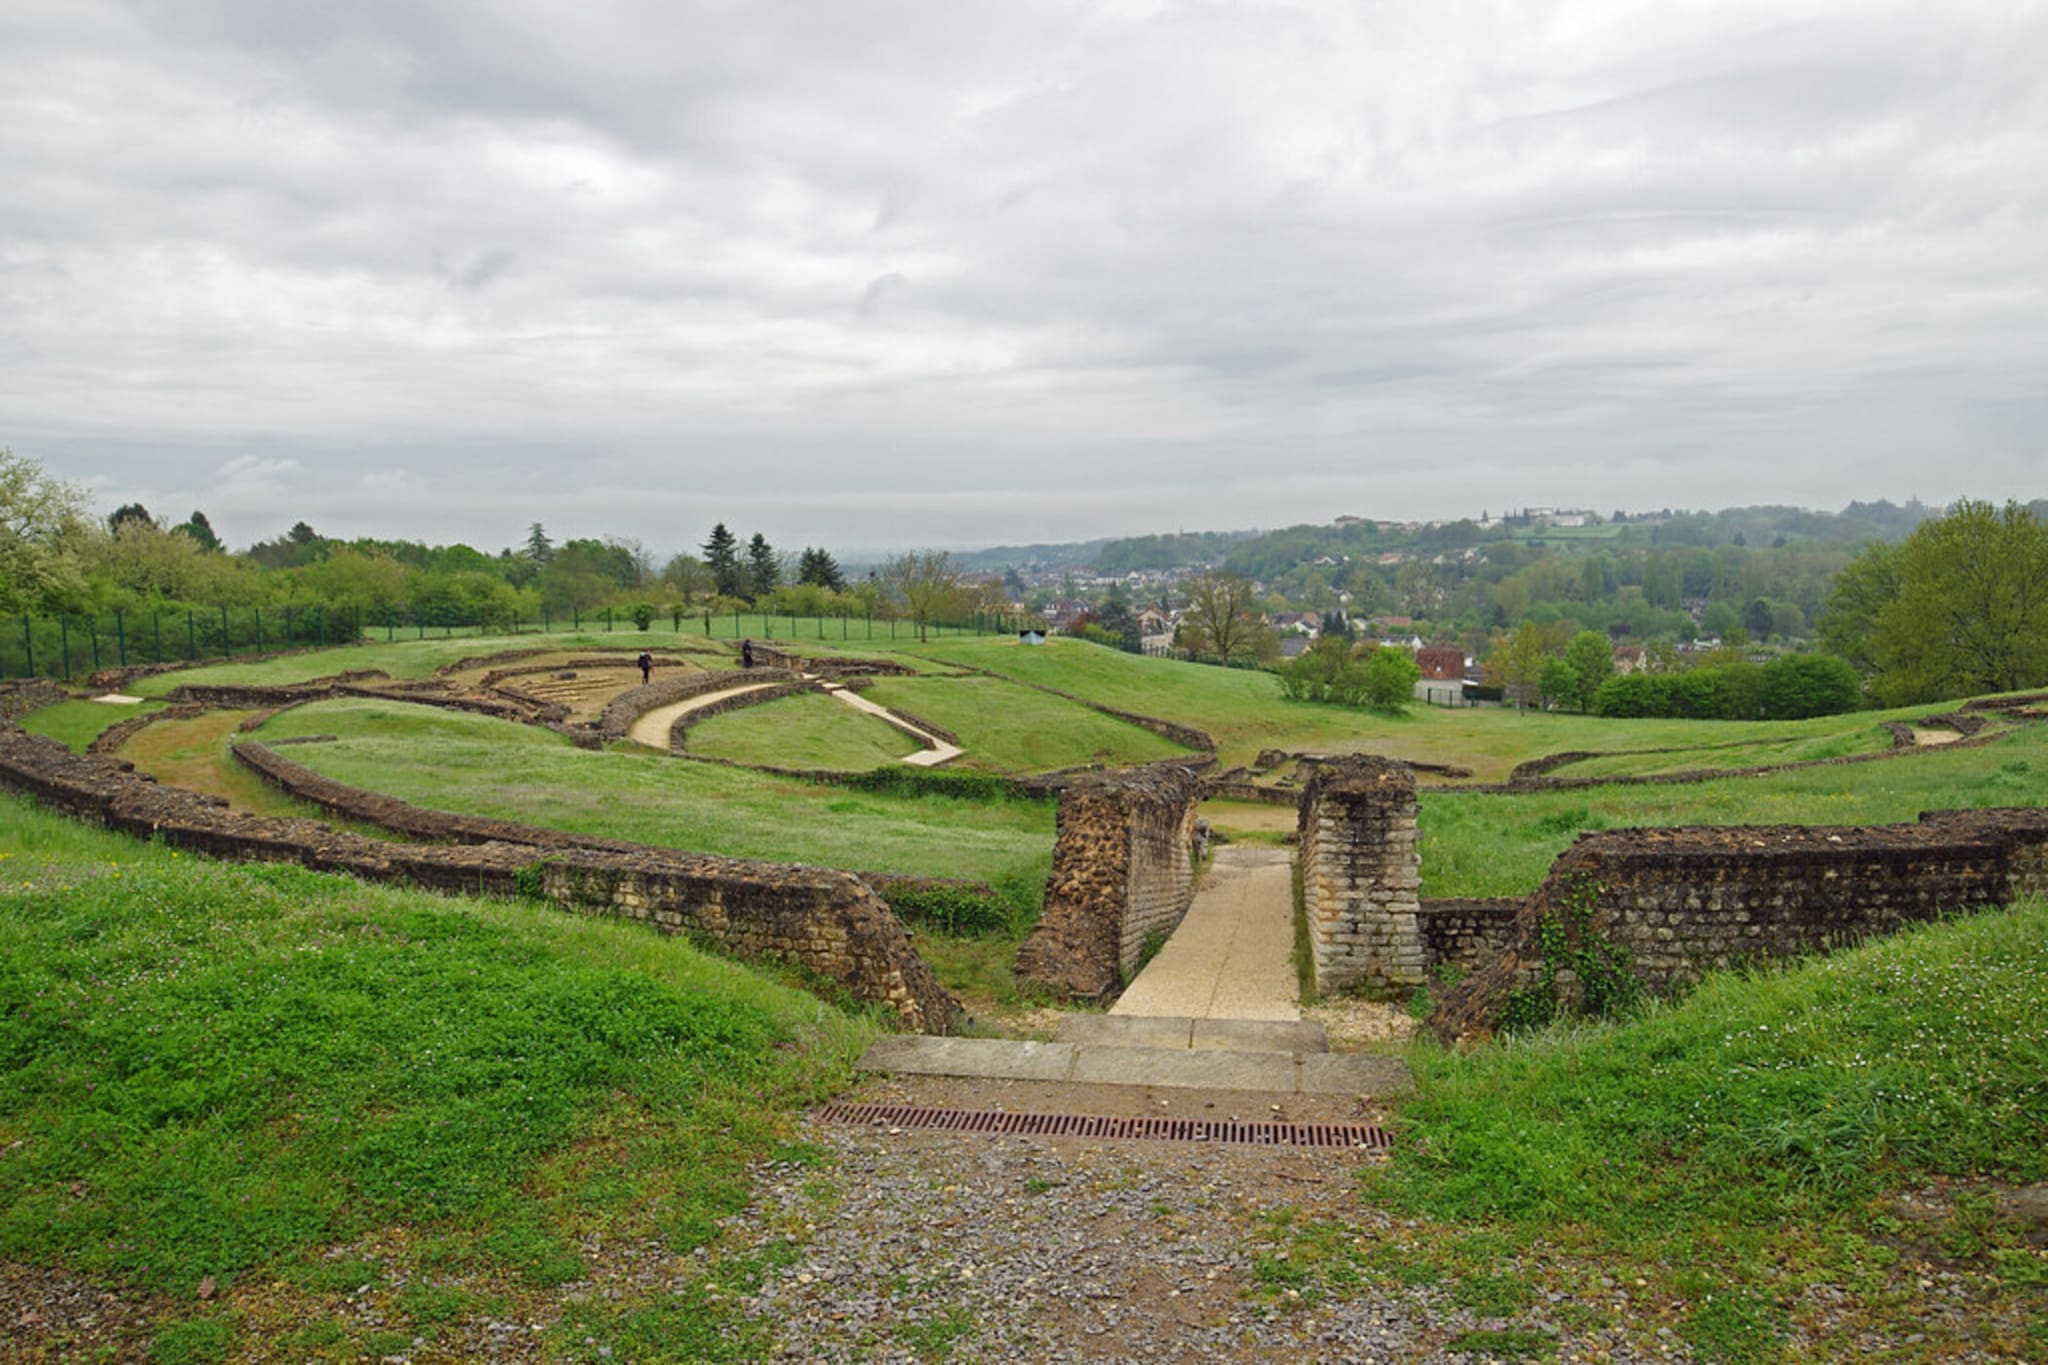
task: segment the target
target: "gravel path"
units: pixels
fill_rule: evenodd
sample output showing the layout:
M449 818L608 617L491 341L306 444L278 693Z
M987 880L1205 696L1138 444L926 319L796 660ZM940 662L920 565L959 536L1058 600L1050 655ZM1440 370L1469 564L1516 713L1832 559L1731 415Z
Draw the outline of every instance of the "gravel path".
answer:
M744 1309L774 1326L783 1358L825 1361L929 1359L939 1338L957 1361L1470 1361L1480 1357L1450 1349L1468 1331L1513 1327L1550 1334L1560 1347L1555 1359L1690 1360L1680 1343L1609 1328L1573 1332L1559 1323L1558 1303L1540 1303L1507 1321L1456 1306L1446 1285L1376 1285L1325 1301L1287 1289L1286 1229L1334 1219L1361 1245L1401 1238L1407 1228L1361 1200L1355 1177L1363 1159L1349 1152L898 1132L812 1124L805 1135L833 1154L822 1172L800 1164L762 1167L756 1206L732 1225L760 1243L772 1228L801 1244L795 1260L769 1278ZM924 1080L875 1084L859 1097L875 1102L1030 1108L1051 1104L1094 1112L1187 1111L1296 1120L1376 1118L1355 1101L1295 1102L1271 1114L1270 1095L1239 1092L1148 1093L971 1082Z

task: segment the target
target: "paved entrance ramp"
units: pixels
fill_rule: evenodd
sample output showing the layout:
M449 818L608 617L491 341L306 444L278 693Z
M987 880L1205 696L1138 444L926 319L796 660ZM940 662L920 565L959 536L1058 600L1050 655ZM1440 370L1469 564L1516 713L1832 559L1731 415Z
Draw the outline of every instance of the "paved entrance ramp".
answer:
M1220 847L1180 925L1112 1007L1111 1016L1178 1016L1265 1021L1299 1020L1299 988L1293 962L1292 857L1286 848L1234 844Z
M1401 1058L1374 1054L1332 1054L1321 1025L1301 1020L1294 968L1291 859L1285 850L1232 845L1220 850L1181 926L1108 1013L1069 1015L1052 1042L894 1035L877 1041L861 1059L862 1068L906 1074L973 1077L995 1080L1305 1094L1372 1096L1407 1087L1411 1078Z

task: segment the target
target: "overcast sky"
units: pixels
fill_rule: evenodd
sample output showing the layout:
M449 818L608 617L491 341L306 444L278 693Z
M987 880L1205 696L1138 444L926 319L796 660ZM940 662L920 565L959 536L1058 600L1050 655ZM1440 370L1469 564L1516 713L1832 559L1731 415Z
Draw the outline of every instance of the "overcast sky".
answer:
M135 499L172 521L200 508L237 547L306 519L324 533L515 545L537 519L555 536L619 534L662 553L696 544L715 519L791 547L957 546L1372 516L1431 519L1535 503L1629 508L2048 494L2048 0L1752 0L1244 3L562 0L7 0L0 8L0 443L91 489L104 510Z

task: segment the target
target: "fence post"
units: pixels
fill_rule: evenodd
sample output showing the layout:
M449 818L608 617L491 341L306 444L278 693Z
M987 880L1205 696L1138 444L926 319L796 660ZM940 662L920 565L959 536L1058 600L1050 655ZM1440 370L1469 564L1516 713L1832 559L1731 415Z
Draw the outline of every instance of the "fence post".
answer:
M734 639L739 638L740 632L740 626L739 611L736 605L733 610L734 628Z
M117 631L117 655L119 667L125 668L127 664L125 642L125 623L123 610L115 611Z
M229 615L227 606L223 605L221 609L221 621L223 640L223 658L232 657Z
M68 679L72 673L69 653L68 632L68 619L60 613L59 619L60 629L60 645L62 657L62 670L61 678Z
M153 629L154 663L162 664L161 622L161 612L152 613L153 621Z
M25 676L31 677L35 676L34 651L33 645L32 624L28 615L24 614L22 619L27 667L27 672Z
M96 614L85 617L88 624L92 658L92 667L95 672L99 670L101 665L98 637L98 628Z
M284 641L283 646L287 651L292 647L293 629L293 607L287 606L284 610Z
M608 605L605 610L605 629L608 634L613 630L613 613L612 608Z
M264 652L264 645L263 626L260 607L251 608L254 616L255 638L255 652L259 655Z
M197 657L196 646L196 627L194 614L189 608L187 613L188 635L188 646L187 661L195 661Z

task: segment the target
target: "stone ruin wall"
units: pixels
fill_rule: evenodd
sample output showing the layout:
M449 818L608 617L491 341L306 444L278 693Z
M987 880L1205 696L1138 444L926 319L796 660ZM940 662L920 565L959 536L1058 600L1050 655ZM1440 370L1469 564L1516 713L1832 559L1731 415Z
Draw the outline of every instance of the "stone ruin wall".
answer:
M292 862L317 870L456 893L510 897L538 892L564 907L648 922L665 932L690 932L734 953L793 963L839 983L856 999L884 1005L909 1029L944 1033L960 1013L958 1003L941 987L886 904L854 875L826 869L682 853L622 843L607 847L556 832L425 811L366 792L359 796L405 809L363 809L423 838L487 839L453 844L402 844L367 837L310 820L259 817L231 811L220 799L157 784L118 759L75 754L63 744L0 726L0 786L111 829L231 860ZM297 767L264 750L266 777ZM341 784L328 784L330 804L345 807Z
M1022 981L1041 984L1073 998L1102 999L1113 995L1139 958L1148 934L1171 931L1183 918L1192 899L1196 810L1202 793L1200 781L1187 768L1155 764L1147 768L1075 778L1060 791L1055 849L1040 920L1018 955L1015 974Z
M12 721L35 710L67 700L67 694L56 682L38 677L0 683L0 723Z
M1461 976L1477 971L1493 961L1509 946L1515 921L1523 903L1522 898L1473 898L1469 899L1425 899L1420 902L1419 923L1426 962L1432 974L1440 967L1448 967Z
M1324 994L1358 985L1413 986L1423 983L1429 964L1420 917L1416 787L1412 770L1399 762L1363 755L1316 761L1311 768L1300 800L1298 824L1302 893L1312 955L1314 988Z
M1869 827L1702 827L1614 830L1584 835L1562 855L1517 915L1506 950L1443 997L1429 1024L1445 1040L1488 1030L1508 992L1533 980L1541 968L1540 929L1547 918L1626 950L1637 978L1655 992L1682 989L1711 969L1823 951L1946 914L2003 905L2020 894L2048 894L2048 810L2024 809L1926 813L1918 823Z

